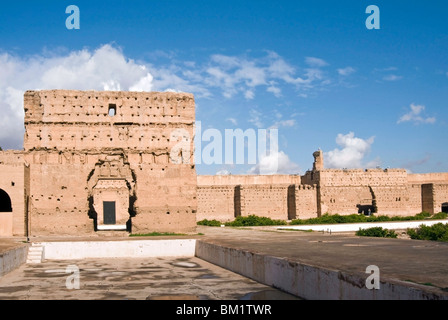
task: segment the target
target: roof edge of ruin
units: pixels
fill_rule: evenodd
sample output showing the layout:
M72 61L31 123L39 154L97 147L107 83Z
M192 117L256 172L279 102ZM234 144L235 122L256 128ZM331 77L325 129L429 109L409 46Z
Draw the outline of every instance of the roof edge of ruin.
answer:
M113 91L109 90L82 90L60 89L44 89L42 90L27 90L26 89L25 94L30 94L48 92L56 92L89 93L97 93L120 94L146 94L169 95L185 95L193 97L194 95L193 93L185 92L158 91L135 91L117 90Z

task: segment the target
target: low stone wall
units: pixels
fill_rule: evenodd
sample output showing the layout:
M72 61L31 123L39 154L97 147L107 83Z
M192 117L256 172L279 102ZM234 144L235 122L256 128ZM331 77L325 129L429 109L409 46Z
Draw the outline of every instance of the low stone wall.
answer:
M28 245L24 243L24 245L12 248L4 251L5 252L0 252L0 277L12 271L20 266L26 262L28 251Z
M204 260L262 283L279 289L302 298L310 300L428 300L438 299L448 300L448 293L442 293L438 290L433 290L423 286L410 284L395 280L388 280L382 279L380 283L380 290L368 289L365 285L368 275L364 273L350 273L313 266L279 257L265 255L233 248L226 247L197 240L196 247L196 256Z
M174 239L172 240L141 240L119 241L87 241L65 242L42 242L40 243L44 248L43 258L51 260L69 260L91 258L126 258L157 257L173 257L194 256L195 250L195 239Z

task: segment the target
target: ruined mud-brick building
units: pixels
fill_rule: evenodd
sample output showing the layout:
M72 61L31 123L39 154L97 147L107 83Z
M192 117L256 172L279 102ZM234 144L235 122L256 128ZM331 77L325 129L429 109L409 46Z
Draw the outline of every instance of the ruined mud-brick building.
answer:
M193 95L184 93L68 91L55 90L51 91L27 91L24 98L25 118L24 150L0 151L0 236L75 235L110 234L104 230L121 230L134 233L159 232L190 232L195 230L196 222L203 219L227 221L239 216L258 215L282 220L316 217L326 213L335 214L372 213L388 215L411 215L424 211L434 213L448 210L448 173L409 174L403 169L353 169L347 170L325 169L322 151L315 152L313 169L302 175L255 175L197 176L194 164L194 141L195 107Z
M24 151L0 151L0 235L46 235L50 234L85 235L104 230L127 230L137 234L152 231L194 231L196 223L196 172L193 160L193 134L195 118L195 102L192 94L77 91L54 90L50 91L27 91L24 96L25 124ZM183 161L169 156L180 140L190 145L191 154L177 155L192 161Z
M344 215L357 213L405 216L412 215L425 211L431 213L448 212L448 173L410 174L404 169L324 169L323 151L318 151L313 154L315 158L313 168L302 176L298 175L246 176L238 175L216 176L198 176L198 210L197 219L216 219L222 221L231 221L237 216L255 215L285 220L313 218L327 213Z

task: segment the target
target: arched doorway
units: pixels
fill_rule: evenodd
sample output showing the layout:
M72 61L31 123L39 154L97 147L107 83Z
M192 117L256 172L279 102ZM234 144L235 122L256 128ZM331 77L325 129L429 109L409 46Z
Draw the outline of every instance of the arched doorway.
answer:
M123 230L131 232L132 228L131 218L135 216L135 190L136 178L128 163L122 154L110 154L96 164L95 167L89 175L88 179L89 193L89 217L94 220L94 231L111 230Z
M11 200L8 194L2 189L0 189L0 212L12 212L12 209Z
M8 237L12 236L12 231L13 227L12 222L12 210L11 199L7 192L3 191L5 190L0 189L0 237L4 236Z
M448 213L448 202L444 202L446 203L442 203L442 206L441 211L445 213Z

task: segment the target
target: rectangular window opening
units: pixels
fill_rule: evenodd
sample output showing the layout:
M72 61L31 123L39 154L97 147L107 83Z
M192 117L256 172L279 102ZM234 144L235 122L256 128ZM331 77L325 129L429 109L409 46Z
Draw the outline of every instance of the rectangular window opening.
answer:
M109 104L108 115L112 117L116 115L116 110L117 112L116 105L117 104Z

